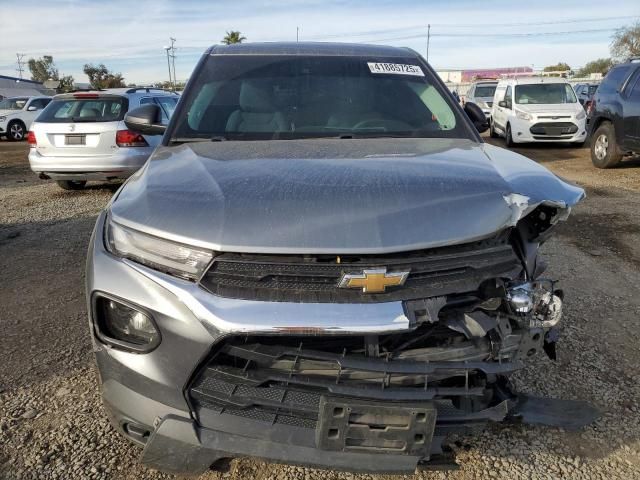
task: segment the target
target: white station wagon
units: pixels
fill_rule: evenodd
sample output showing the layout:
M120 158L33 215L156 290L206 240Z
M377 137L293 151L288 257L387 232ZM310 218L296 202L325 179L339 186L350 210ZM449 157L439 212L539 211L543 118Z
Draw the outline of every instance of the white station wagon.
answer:
M34 123L28 135L30 147L29 160L31 169L43 179L54 179L61 188L68 190L82 189L88 180L108 181L127 178L143 165L160 141L160 137L143 135L128 130L123 120L128 110L147 104L158 105L159 117L156 123L167 124L179 98L179 94L158 89L138 87L77 92L57 95Z

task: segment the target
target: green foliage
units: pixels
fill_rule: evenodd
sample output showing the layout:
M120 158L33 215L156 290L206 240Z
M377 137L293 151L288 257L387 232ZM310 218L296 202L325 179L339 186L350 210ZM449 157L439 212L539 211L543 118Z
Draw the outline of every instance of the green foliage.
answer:
M114 88L125 87L126 85L123 77L121 73L111 73L103 63L96 66L92 64L85 64L83 70L84 73L88 76L91 87L97 89Z
M589 62L575 74L578 77L587 77L593 73L600 73L604 76L613 65L613 62L611 58L601 58Z
M633 57L640 57L640 22L637 22L630 26L618 29L614 35L610 48L611 53L614 58L624 61Z
M564 62L560 62L557 64L544 67L543 71L545 72L566 71L571 70L570 66L566 63Z
M42 82L50 80L59 81L59 85L57 89L57 93L62 93L67 92L73 89L74 79L71 75L67 75L60 77L59 72L54 63L53 56L46 55L37 59L32 58L28 60L28 67L31 73L31 79L35 81Z
M246 37L242 36L240 31L227 31L225 36L222 40L222 43L228 45L239 43L242 43L245 39L246 41Z
M38 59L30 58L28 61L28 67L31 73L31 79L35 81L42 82L49 80L58 80L59 76L58 69L54 66L53 56L46 55Z

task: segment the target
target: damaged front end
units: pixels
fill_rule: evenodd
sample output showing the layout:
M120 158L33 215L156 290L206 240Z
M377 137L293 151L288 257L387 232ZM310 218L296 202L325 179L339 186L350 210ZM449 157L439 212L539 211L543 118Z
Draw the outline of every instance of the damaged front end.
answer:
M380 262L411 264L412 271L404 290L384 293L396 301L400 291L437 293L420 299L402 299L410 330L400 333L338 334L302 329L267 335L246 334L226 336L203 364L188 387L188 397L194 417L204 428L221 429L221 417L227 421L258 420L270 425L270 436L275 439L292 427L315 432L315 446L324 451L412 455L418 464L433 464L443 460L443 442L450 433L467 434L481 429L487 422L512 421L558 426L569 429L582 427L598 416L596 410L581 402L537 398L516 393L509 384L509 376L524 365L527 359L543 351L554 360L564 297L554 281L543 277L544 265L537 252L559 220L567 217L568 208L542 203L532 208L524 207L516 224L491 239L450 250L446 247L401 258L342 258L338 265L322 264L322 273L329 276L337 267L341 272L356 271L364 265L377 266ZM304 267L308 276L286 285L283 279L272 276L268 285L235 282L224 294L270 298L269 286L276 285L278 300L308 301L310 293L301 288L323 259L297 261L288 257L277 267L278 275ZM221 258L201 284L215 293L250 261L253 274L263 268L273 269L273 259L245 257ZM316 301L350 301L327 280L327 288L315 294ZM385 296L369 297L381 301ZM344 294L362 295L361 291ZM470 279L476 288L469 289Z

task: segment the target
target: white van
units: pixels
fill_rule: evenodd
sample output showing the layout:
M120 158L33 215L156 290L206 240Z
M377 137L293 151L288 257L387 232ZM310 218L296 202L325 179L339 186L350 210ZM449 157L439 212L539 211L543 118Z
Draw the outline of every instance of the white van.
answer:
M515 143L536 142L569 142L581 147L586 139L586 115L583 108L577 99L573 88L565 79L549 77L517 77L500 80L496 89L491 112L490 135L493 137L504 136L507 146L511 146Z

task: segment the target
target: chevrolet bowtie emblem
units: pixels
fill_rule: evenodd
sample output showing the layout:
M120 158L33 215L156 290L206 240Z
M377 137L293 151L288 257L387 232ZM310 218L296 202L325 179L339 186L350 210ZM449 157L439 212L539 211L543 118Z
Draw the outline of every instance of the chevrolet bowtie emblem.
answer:
M342 277L339 284L339 288L361 288L363 293L384 293L387 287L399 286L404 284L409 273L408 271L394 272L387 272L385 267L376 269L366 269L359 273L345 273Z

